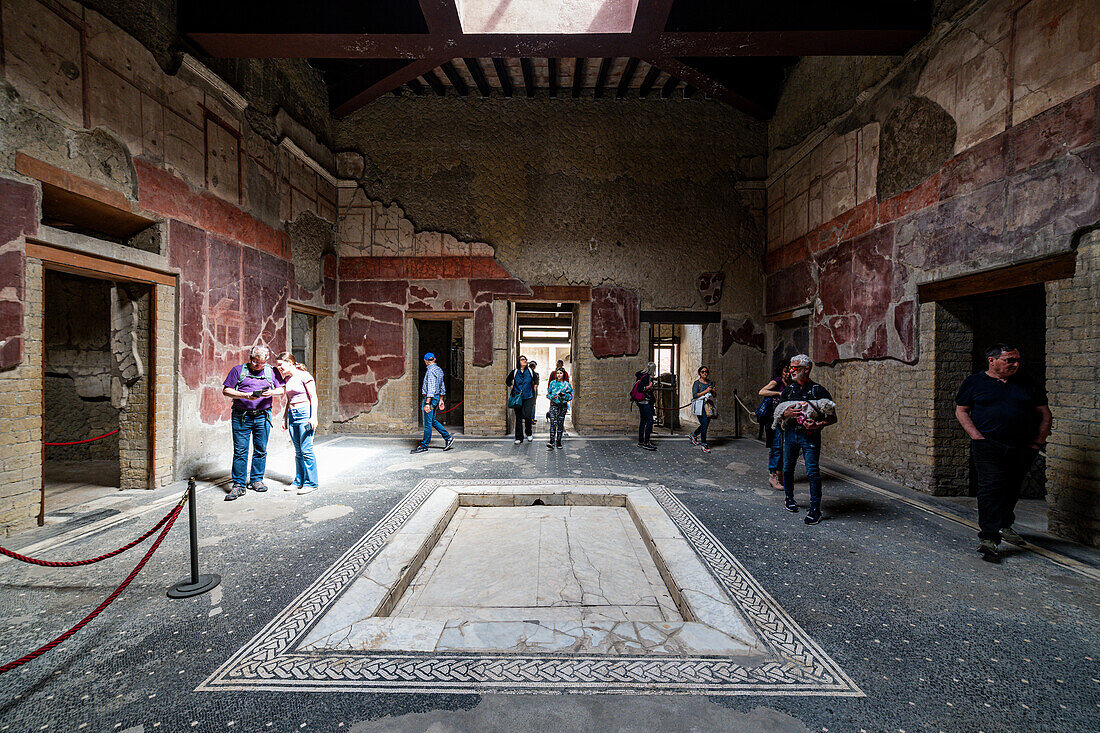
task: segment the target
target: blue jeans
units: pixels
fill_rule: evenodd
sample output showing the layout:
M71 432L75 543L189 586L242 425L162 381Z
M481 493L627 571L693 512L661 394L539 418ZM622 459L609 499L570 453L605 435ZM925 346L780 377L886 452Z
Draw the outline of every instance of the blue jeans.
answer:
M638 404L640 415L638 438L639 443L647 443L650 441L653 425L655 411L653 405L648 402L642 402Z
M313 444L315 430L309 422L310 408L306 408L290 409L288 417L288 430L295 449L295 465L296 469L294 486L318 487L318 478L316 461Z
M423 413L424 429L421 445L427 448L431 442L433 428L436 429L445 440L449 440L451 436L437 419L436 414L438 407L439 397L431 398L431 411ZM422 398L421 404L421 410L423 409L424 401Z
M783 443L781 431L774 431L769 428L766 431L766 442L770 448L769 452L768 467L769 473L777 473L782 470L783 460Z
M267 446L270 430L270 409L255 415L247 415L244 411L233 410L231 422L233 443L232 482L242 486L263 480L266 468ZM248 462L249 446L250 438L252 443L252 457L250 473L246 473Z
M707 431L709 426L710 418L705 413L696 416L699 421L699 427L692 434L698 436L702 444L707 444Z
M810 508L819 508L821 500L821 480L819 466L819 460L821 439L820 432L800 432L793 429L783 430L782 441L783 469L783 482L786 498L794 500L794 471L800 451L802 452L810 488Z

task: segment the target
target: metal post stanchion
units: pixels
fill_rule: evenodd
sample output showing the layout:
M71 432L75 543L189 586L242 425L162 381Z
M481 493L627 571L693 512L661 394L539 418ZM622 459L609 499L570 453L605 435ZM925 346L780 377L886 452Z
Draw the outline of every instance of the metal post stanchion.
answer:
M198 563L197 510L195 478L191 477L188 482L188 501L190 548L190 578L181 580L171 587L167 592L168 598L185 598L199 595L211 590L220 584L221 579L219 575L213 574L200 575Z

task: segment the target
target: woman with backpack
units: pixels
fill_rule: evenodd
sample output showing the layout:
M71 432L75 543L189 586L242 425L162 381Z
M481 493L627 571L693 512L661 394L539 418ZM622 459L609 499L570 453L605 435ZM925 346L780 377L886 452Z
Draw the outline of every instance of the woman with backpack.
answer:
M649 362L646 369L635 373L636 381L631 391L631 398L639 407L640 418L638 434L638 447L653 451L657 450L657 446L652 442L651 437L654 419L654 378L657 368L655 362Z
M709 453L710 449L707 439L707 431L711 417L706 411L712 407L705 403L715 400L715 387L709 376L709 367L701 366L698 370L698 379L692 384L692 411L699 421L699 427L691 434L690 439L692 445L700 445L703 452Z
M776 490L783 490L781 473L783 468L782 463L782 432L774 430L772 426L773 418L772 413L784 389L791 384L789 365L785 365L779 373L757 393L770 403L762 418L765 436L765 445L770 448L768 461L769 479L769 485Z
M549 415L550 438L547 446L548 450L558 449L562 448L562 438L564 431L564 423L569 401L573 398L572 388L567 374L564 368L558 368L551 374L551 380L548 385L547 396L550 402Z
M536 399L534 372L529 368L527 358L520 354L516 368L506 377L506 384L509 389L508 406L513 409L515 416L515 444L523 443L525 436L528 441L532 440L534 410Z
M285 383L285 393L287 400L282 429L288 430L295 449L295 462L296 470L293 484L287 487L287 491L295 490L301 495L310 493L318 489L318 474L313 442L318 423L318 399L315 381L303 365L297 362L291 352L282 352L277 357L276 366Z

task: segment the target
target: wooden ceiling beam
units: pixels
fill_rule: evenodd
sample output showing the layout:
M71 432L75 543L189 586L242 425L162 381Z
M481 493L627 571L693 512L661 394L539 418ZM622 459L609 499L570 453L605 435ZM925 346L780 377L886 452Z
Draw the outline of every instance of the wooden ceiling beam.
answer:
M455 0L419 0L419 4L430 33L437 36L456 36L461 35L461 23Z
M435 92L439 96L446 96L446 87L433 70L429 70L420 76L422 77Z
M503 97L512 97L513 93L513 86L507 66L504 60L500 58L493 58L493 63L501 88Z
M574 65L572 89L572 97L576 99L580 97L584 87L585 57L577 57Z
M620 98L624 97L631 84L639 62L637 58L631 57L627 62L622 72L616 92L616 98Z
M558 89L558 59L553 57L547 58L548 82L549 96L556 97Z
M454 66L452 61L448 60L439 66L450 82L453 88L459 96L464 97L468 95L469 89L465 81Z
M604 57L601 62L594 88L594 98L601 98L604 90L610 69L612 58Z
M670 97L681 81L677 77L670 76L663 86L660 92L660 96L662 99L666 99Z
M656 66L651 66L647 72L639 88L639 96L642 98L646 98L661 73L661 69Z
M521 67L524 85L527 97L533 97L535 92L535 79L532 61L530 58L524 57L521 60Z
M762 120L770 117L770 110L758 102L743 95L678 59L661 58L648 61L653 65L660 68L671 76L676 77L709 95L714 98L727 103L756 118Z
M482 97L489 97L491 88L488 83L479 61L475 58L464 58L463 60Z
M840 55L900 55L927 32L925 28L886 28L882 29L848 29L687 32L662 33L650 41L630 34L523 35L507 34L461 34L455 37L429 34L355 34L192 32L185 35L209 55L218 58L353 58L498 57L504 58L525 57L693 57Z
M340 98L330 100L333 115L337 117L344 117L365 105L423 75L432 71L439 63L439 59L417 59L403 66L380 78L358 82L363 90L352 93Z

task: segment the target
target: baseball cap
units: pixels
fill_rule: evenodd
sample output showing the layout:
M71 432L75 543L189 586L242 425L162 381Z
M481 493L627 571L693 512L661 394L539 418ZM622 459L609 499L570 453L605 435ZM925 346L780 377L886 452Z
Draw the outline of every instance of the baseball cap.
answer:
M424 354L423 359L426 360L435 360L435 356L433 352L428 352Z

